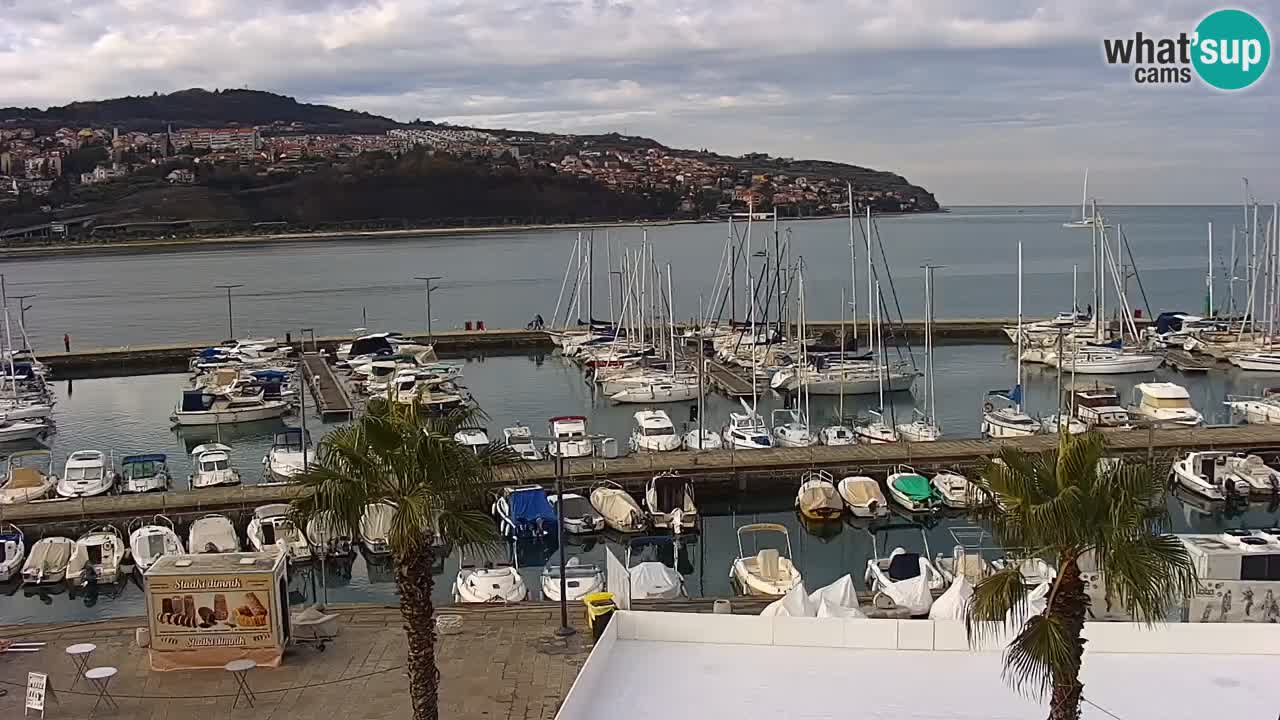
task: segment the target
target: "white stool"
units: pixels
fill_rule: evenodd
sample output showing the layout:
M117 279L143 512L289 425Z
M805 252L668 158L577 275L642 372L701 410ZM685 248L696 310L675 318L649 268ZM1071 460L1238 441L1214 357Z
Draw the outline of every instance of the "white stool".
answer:
M107 690L111 680L118 672L117 668L108 666L90 668L85 674L86 678L95 686L98 692L96 701L88 717L93 718L99 706L104 700L112 708L118 710L118 706Z
M231 673L235 679L237 686L236 696L233 700L233 708L237 707L239 701L243 697L250 707L253 708L256 697L247 681L247 673L257 667L256 661L249 659L239 659L228 662L223 668Z
M92 643L81 643L74 644L66 648L65 652L71 659L75 668L73 680L68 690L73 690L79 680L88 670L92 653L96 650L96 645Z

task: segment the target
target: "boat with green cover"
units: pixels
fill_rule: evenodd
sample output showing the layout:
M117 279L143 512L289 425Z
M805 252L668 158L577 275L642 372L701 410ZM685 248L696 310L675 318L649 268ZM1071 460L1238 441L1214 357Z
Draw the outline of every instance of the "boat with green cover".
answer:
M891 498L909 512L932 512L942 507L942 496L929 480L909 466L899 465L895 472L888 476L887 484Z

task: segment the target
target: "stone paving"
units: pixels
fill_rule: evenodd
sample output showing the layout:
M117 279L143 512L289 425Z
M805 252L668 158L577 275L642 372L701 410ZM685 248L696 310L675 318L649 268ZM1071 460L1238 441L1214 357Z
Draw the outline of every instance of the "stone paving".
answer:
M48 643L40 652L0 654L0 687L9 691L0 701L0 718L22 718L27 671L48 672L60 702L48 704L47 718L87 718L94 699L84 679L71 691L73 668L63 649L77 642L92 642L98 646L89 666L115 666L120 672L109 686L120 707L118 711L100 707L96 717L137 719L242 718L373 720L411 717L405 667L406 645L398 610L375 606L341 606L340 636L321 653L311 646L292 647L279 668L259 668L249 673L249 682L258 698L255 708L231 708L236 687L230 674L222 670L161 672L150 671L147 651L134 645L134 629L144 624L139 617L81 624L0 626L0 638ZM553 718L591 647L580 606L574 609L572 621L579 632L565 640L554 635L560 616L554 605L531 605L502 608L445 608L442 613L457 613L463 618L460 632L442 636L436 650L442 685L441 718L472 720L532 720Z

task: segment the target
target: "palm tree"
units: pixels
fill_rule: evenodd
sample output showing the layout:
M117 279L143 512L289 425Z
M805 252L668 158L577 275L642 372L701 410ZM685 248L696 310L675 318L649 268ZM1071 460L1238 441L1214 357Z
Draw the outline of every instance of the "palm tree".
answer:
M435 720L438 716L439 673L436 666L432 563L437 552L437 535L458 546L496 546L498 535L493 521L484 511L497 466L513 463L514 455L504 446L493 445L477 453L453 439L460 428L471 427L485 416L473 408L440 415L429 414L419 404L407 405L373 399L363 416L352 425L334 430L321 439L315 461L297 481L311 491L294 502L294 512L304 519L322 512L332 513L333 523L358 538L359 521L367 504L388 503L396 507L388 536L407 637L410 694L415 720Z
M1139 621L1151 624L1163 620L1172 604L1192 592L1197 582L1195 568L1182 543L1168 531L1171 522L1166 509L1166 468L1149 463L1121 462L1104 459L1105 441L1099 432L1070 437L1064 434L1058 448L1033 455L1007 446L982 467L973 492L982 498L992 499L980 513L999 545L1045 559L1057 569L1043 611L1032 614L1028 608L1029 587L1017 566L996 572L977 585L966 612L970 641L975 645L988 643L1007 628L1017 632L1004 651L1004 678L1017 690L1051 695L1050 720L1079 719L1083 686L1079 678L1085 644L1081 636L1091 603L1082 576L1081 562L1097 567L1108 598Z

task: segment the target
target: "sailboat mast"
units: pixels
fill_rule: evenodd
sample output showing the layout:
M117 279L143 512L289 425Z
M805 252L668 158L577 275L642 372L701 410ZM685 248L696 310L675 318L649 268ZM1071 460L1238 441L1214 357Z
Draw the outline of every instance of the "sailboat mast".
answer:
M755 344L756 337L755 316L755 306L753 302L748 308L749 320L749 325L752 339L751 348L752 361L750 382L752 387L752 415L756 414L758 406L758 395L756 378L758 353ZM754 277L748 272L748 288L750 292L754 293Z
M933 308L932 282L934 266L926 264L924 281L925 301L925 341L926 363L926 401L925 405L927 422L932 425L934 421L936 409L934 401L933 347L932 330Z
M1207 294L1206 301L1207 307L1206 312L1206 316L1212 316L1214 304L1213 258L1213 223L1209 220L1208 225L1207 270L1206 278Z
M884 410L884 364L882 360L883 340L881 323L882 319L881 304L877 302L875 316L875 327L874 336L876 339L875 346L880 349L875 358L877 365L878 394L879 402L879 409L882 414ZM879 297L879 283L875 282L875 289L877 300Z
M810 394L803 369L807 367L807 355L806 332L805 324L807 320L805 301L803 266L802 258L797 272L798 278L798 305L797 317L799 324L799 331L797 337L800 347L802 372L801 376L801 390L804 396L804 422L807 430L810 414Z
M1023 340L1023 262L1022 243L1018 241L1017 250L1017 267L1018 271L1017 288L1018 293L1017 304L1017 336L1015 388L1018 400L1016 407L1018 413L1022 411L1021 395Z
M586 277L587 309L588 326L590 327L594 320L593 306L594 288L593 284L594 266L594 231L590 231L588 235L587 248L587 273Z
M4 334L5 346L3 350L8 361L9 381L14 401L18 399L16 383L17 377L14 363L13 348L7 302L7 291L4 274L0 274L0 311L4 317Z
M676 345L674 315L674 304L671 275L671 266L669 262L666 264L667 280L667 309L669 329L671 373L674 381L676 367Z
M584 265L583 258L585 250L582 234L580 230L577 234L576 255L576 271L575 294L574 311L578 316L574 318L580 322L580 314L582 310L582 293Z
M728 253L729 287L730 305L730 327L736 320L736 285L737 255L736 240L733 228L733 216L731 212L729 219L729 231L726 246Z
M846 341L845 316L846 302L846 290L842 287L841 292L840 340L841 354L841 361L838 413L839 417L837 424L843 424L844 412L844 381L845 373L843 366L847 350ZM807 372L808 368L803 366L800 372Z
M616 325L617 321L614 312L613 291L613 285L612 278L613 274L612 257L612 244L608 229L605 230L607 278L607 293L610 316L610 324L614 326L616 339ZM701 312L701 305L698 310Z
M1072 281L1072 302L1073 322L1078 311L1077 279L1078 265L1073 264Z
M702 451L704 440L704 431L705 395L703 382L703 374L705 370L705 356L703 350L703 336L699 333L696 338L696 352L698 391L698 438L697 449ZM702 305L703 297L699 294L699 306Z
M866 210L866 240L867 262L867 284L868 300L867 304L868 322L870 327L873 317L873 312L878 309L873 301L873 277L871 235L871 210L869 204ZM876 341L876 333L873 331L868 333L870 340L870 348L873 358L879 358L875 353Z
M850 262L850 279L851 283L850 292L852 302L853 322L853 344L856 351L858 344L857 289L856 280L856 252L854 206L851 182L847 183L849 200L849 240ZM842 317L845 302L842 299Z
M1086 167L1085 172L1082 193L1081 215L1082 219L1089 218L1087 205L1088 203L1088 177L1089 171ZM1091 218L1089 222L1095 222L1097 218Z

